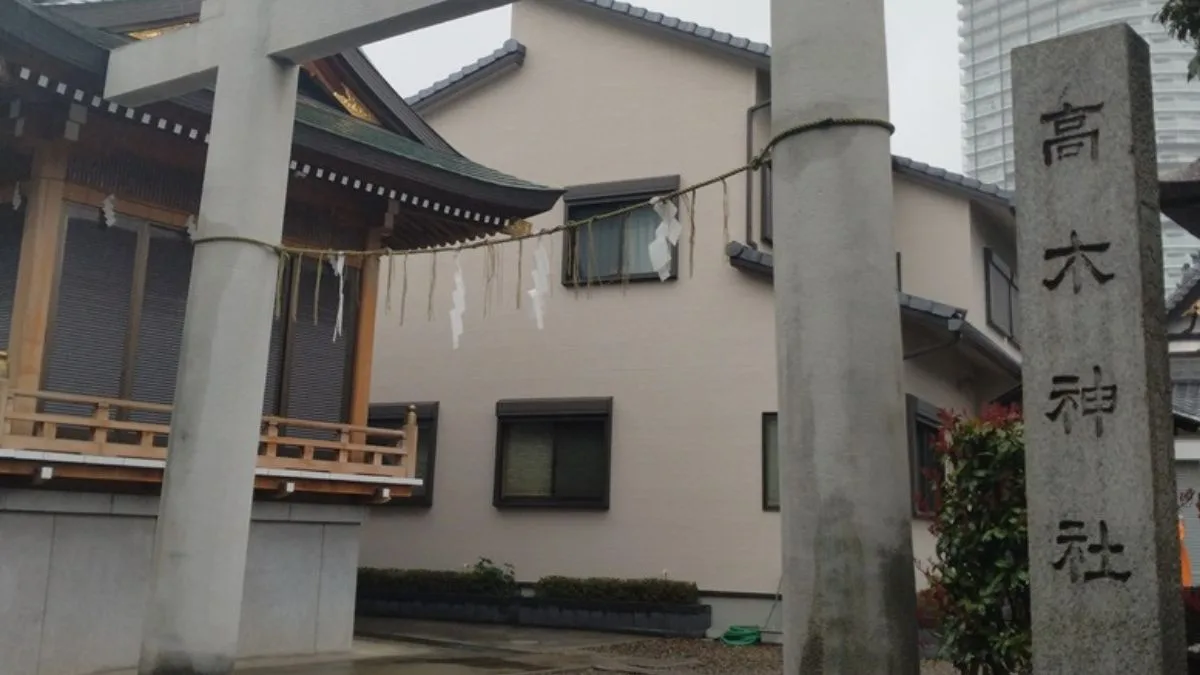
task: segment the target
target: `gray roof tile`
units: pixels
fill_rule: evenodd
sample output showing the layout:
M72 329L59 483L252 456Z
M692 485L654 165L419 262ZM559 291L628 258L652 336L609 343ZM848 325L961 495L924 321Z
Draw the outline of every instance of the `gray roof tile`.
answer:
M418 109L428 105L449 94L455 89L473 82L480 82L495 72L502 70L507 65L519 66L524 60L526 52L525 46L513 39L509 39L499 49L450 75L421 90L416 94L406 99L406 103Z
M948 321L965 319L966 310L925 298L898 291L898 301L902 308L926 314L938 319ZM772 253L756 249L738 241L731 241L726 248L726 253L732 262L740 263L744 267L753 268L765 274L773 274L774 265Z
M713 43L717 46L734 48L745 52L748 57L770 57L770 45L735 36L717 30L675 17L652 11L624 2L613 2L609 0L563 0L561 1L608 11L634 19L649 25L679 33L683 36Z
M750 40L629 4L610 0L561 0L574 4L614 13L667 32L699 39L721 48L732 48L763 58L762 65L769 65L770 46ZM492 73L503 70L502 66L511 63L520 66L525 57L526 47L517 41L510 38L500 49L422 90L406 101L418 109L446 96L459 87L482 81ZM1013 193L998 186L981 182L972 178L905 157L893 156L893 167L900 173L931 180L951 189L964 189L978 197L995 200L1011 208L1013 203Z
M945 329L960 336L967 344L971 345L987 358L1014 377L1021 378L1021 363L995 344L993 340L966 321L967 310L899 291L897 295L901 311L920 314L944 323ZM732 241L725 247L732 266L773 279L774 266L772 254L756 249L737 241Z
M1185 303L1187 300L1200 285L1200 253L1193 253L1190 261L1183 266L1184 272L1179 283L1168 296L1166 303L1167 314L1171 315L1181 308L1181 304Z
M908 158L893 155L893 167L898 172L939 181L950 187L964 189L976 193L980 196L993 199L1012 207L1014 196L1012 192L994 184L984 183L976 179Z

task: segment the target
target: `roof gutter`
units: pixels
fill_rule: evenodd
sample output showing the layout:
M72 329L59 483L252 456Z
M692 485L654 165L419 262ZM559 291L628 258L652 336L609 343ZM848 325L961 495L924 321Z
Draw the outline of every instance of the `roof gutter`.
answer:
M944 343L927 346L904 355L902 360L906 361L947 349L957 346L963 339L963 327L965 323L964 319L960 318L956 318L946 321L946 329L952 333L951 338Z

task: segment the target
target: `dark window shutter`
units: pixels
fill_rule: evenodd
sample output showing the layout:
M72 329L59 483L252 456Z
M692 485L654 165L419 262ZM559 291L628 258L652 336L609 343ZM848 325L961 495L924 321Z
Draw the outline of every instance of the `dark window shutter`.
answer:
M357 270L347 266L344 290L342 333L334 342L334 332L339 301L339 280L327 262L321 271L318 301L314 304L314 289L317 278L315 263L307 263L300 273L299 305L294 323L290 358L286 416L300 421L344 422L348 360L356 320ZM288 433L299 437L332 438L335 434L310 432L296 429ZM314 326L314 308L317 314Z
M109 397L118 397L129 321L137 236L134 226L120 222L109 228L94 220L71 218L66 232L56 310L52 324L45 374L45 389L54 392ZM47 410L69 414L87 414L88 410L75 406L46 405Z
M135 361L131 398L135 401L170 405L173 401L181 344L192 262L192 247L184 232L151 226L149 230L149 249ZM131 415L134 421L165 424L169 422L169 414L138 412Z
M282 303L277 316L273 307L273 319L270 337L266 378L264 389L263 414L267 416L279 416L281 412L280 404L284 362L284 357L286 338L286 324L288 313L286 304L290 295L279 299ZM281 279L290 279L290 266L280 262L283 266Z
M23 212L13 210L6 205L0 203L0 350L7 350L12 320L21 244L23 232Z

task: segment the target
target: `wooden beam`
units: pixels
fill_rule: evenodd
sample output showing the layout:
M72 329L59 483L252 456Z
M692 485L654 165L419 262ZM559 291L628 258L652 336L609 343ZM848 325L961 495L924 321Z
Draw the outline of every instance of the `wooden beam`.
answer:
M379 285L380 261L377 257L363 259L360 280L360 293L353 358L353 381L350 402L349 424L360 426L367 426L370 401L371 371L373 363L374 344ZM384 234L383 229L372 229L368 235L364 246L369 250L379 248ZM365 437L360 433L352 435L352 443L365 443Z
M162 481L162 469L66 464L20 460L0 459L0 477L7 476L31 477L42 466L53 466L55 481L81 481L103 483L140 484L157 484ZM333 481L288 479L264 476L256 476L254 490L264 497L276 495L289 483L293 484L293 492L297 494L325 495L331 497L344 497L370 504L376 497L379 488L376 484ZM410 486L388 486L391 498L411 497L412 490Z
M19 390L37 390L41 388L46 351L47 330L53 310L52 299L58 275L58 254L63 240L65 179L70 148L64 141L41 144L35 148L14 300L13 317L9 339L9 377L12 387ZM26 400L16 405L32 405L31 401Z
M161 225L184 229L189 214L185 212L141 202L131 199L121 198L116 201L116 209L118 213L152 222ZM100 208L109 194L103 191L74 183L68 183L64 189L64 200L84 205Z

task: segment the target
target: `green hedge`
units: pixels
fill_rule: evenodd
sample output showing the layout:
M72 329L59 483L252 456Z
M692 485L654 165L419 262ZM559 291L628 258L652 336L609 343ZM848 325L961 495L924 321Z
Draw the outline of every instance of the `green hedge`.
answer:
M481 596L488 597L514 597L520 595L520 589L510 571L488 565L478 565L465 571L414 570L363 568L358 569L358 592L367 595L378 593ZM657 604L690 605L699 603L699 591L695 583L658 579L573 578L558 576L541 578L534 586L535 597L553 600L576 600Z
M470 595L492 597L509 597L519 595L519 589L515 582L500 575L475 570L463 571L411 570L368 568L359 568L358 573L358 593L432 594L443 595Z
M653 578L645 579L585 578L573 578L558 576L550 576L541 578L534 586L535 597L556 600L585 600L607 602L620 602L685 605L699 604L699 591L695 583Z

